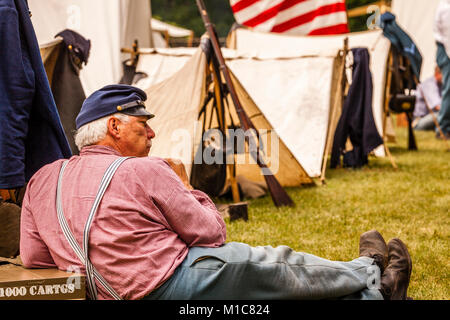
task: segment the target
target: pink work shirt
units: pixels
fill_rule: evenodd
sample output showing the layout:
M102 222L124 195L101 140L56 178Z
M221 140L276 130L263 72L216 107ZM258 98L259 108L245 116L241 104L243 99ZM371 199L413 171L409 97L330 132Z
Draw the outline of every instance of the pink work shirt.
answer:
M89 258L98 271L123 299L139 299L144 297L170 277L186 256L190 246L214 247L222 246L226 239L226 230L224 221L214 204L206 194L198 190L188 191L167 162L160 158L153 157L129 158L119 168L113 178L103 198L91 227L89 242ZM66 240L57 219L56 202L56 189L58 176L63 160L59 160L40 169L32 178L28 184L22 206L21 221L20 256L25 266L31 268L57 267L61 270L74 270L75 266L84 272L84 268ZM80 156L73 156L70 160L63 177L62 199L64 214L71 230L81 247L84 227L103 175L107 168L120 154L112 148L101 146L90 146L82 149ZM98 299L113 299L102 287L97 281Z

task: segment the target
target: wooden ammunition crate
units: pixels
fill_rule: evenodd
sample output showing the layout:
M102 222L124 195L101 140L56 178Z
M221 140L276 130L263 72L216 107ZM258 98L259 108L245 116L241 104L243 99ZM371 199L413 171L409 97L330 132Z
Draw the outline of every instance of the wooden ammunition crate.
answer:
M81 274L65 272L57 269L27 269L21 266L10 264L0 265L0 300L73 300L75 299L84 300L86 297L85 276Z

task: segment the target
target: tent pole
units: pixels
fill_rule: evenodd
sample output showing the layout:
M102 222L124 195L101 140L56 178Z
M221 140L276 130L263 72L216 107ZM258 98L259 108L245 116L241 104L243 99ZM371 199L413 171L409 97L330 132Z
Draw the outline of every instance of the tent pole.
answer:
M132 45L132 48L121 48L121 53L126 53L130 54L130 60L132 64L132 65L136 67L139 60L139 57L141 53L139 49L138 41L139 40L135 39Z
M339 101L342 109L342 103L345 93L345 86L346 78L344 77L345 71L346 62L346 58L348 54L348 36L344 40L344 49L339 53L342 53L341 60L341 64L339 70L339 75L338 82L340 89L339 88L340 95L335 99L333 103L333 107L329 122L329 128L325 148L325 153L323 159L322 166L322 170L321 174L320 179L321 184L325 184L325 180L326 168L331 145L331 141L334 137L334 129L331 133L330 127L334 124L337 117L337 113L339 106Z
M212 71L214 82L214 89L217 105L218 110L217 115L218 113L219 126L225 137L226 135L226 120L224 114L223 96L222 96L220 88L221 79L219 78L219 74L217 74L216 69L213 65L213 61L211 61L211 65L210 67ZM236 178L236 165L234 160L232 164L227 164L227 160L225 157L226 166L228 170L228 178L231 188L232 192L233 202L236 203L240 202L240 198L239 191Z
M188 47L192 47L194 38L194 33L192 30L188 38L187 45Z
M170 31L166 30L162 33L164 33L165 43L166 41L166 46L169 47L170 45L169 46L169 41L170 37L169 32Z
M389 10L390 10L390 7L385 0L381 0L381 1L374 2L358 7L347 10L347 17L350 18L358 17L363 16L369 13L368 10L370 7L377 6L380 8L380 13L384 13Z
M385 101L384 105L383 124L383 142L385 151L389 158L392 165L394 169L398 169L398 168L394 159L391 154L389 149L387 145L386 126L388 108L389 104L390 94L390 89L392 78L392 67L391 69L392 61L392 50L390 50L389 53L388 58L387 77L385 91Z
M231 188L233 200L234 203L239 203L240 201L240 197L239 190L236 178L236 169L235 162L232 164L227 164L227 168L229 172L229 181Z

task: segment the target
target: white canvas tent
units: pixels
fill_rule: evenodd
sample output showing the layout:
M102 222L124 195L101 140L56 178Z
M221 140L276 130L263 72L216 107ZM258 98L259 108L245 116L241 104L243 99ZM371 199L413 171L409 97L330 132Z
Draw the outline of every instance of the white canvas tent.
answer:
M340 55L341 50L331 50L319 54L307 51L278 53L274 55L266 51L258 55L250 54L254 58L248 59L233 59L228 62L231 68L239 78L250 95L276 129L280 136L311 177L324 177L323 164L327 152L331 150L332 140L342 106L342 79L344 72L344 57ZM342 50L344 46L343 40L340 49ZM241 54L238 49L237 54Z
M385 93L387 69L387 65L390 48L390 41L384 37L381 30L377 30L329 36L304 37L298 36L289 36L270 33L262 33L240 28L233 31L229 37L228 45L235 48L241 53L277 54L281 55L296 54L302 53L319 56L325 54L331 50L337 50L342 47L342 42L347 37L349 49L357 47L364 47L368 48L371 58L371 69L374 87L373 90L373 113L376 126L381 137L383 137L386 130L386 136L392 136L396 135L390 129L390 121L385 120ZM315 107L308 101L311 94L306 91L306 95L302 100L298 102L298 108L303 108L312 109ZM304 69L303 75L307 78L317 71L313 67ZM385 150L382 145L375 150L375 156L385 156ZM269 113L271 108L275 110L274 106L268 106L266 110L262 104L261 107L270 117ZM315 83L315 84L320 92L320 83Z
M136 38L139 42L139 46L146 47L151 46L151 33L150 29L151 17L150 0L44 0L27 0L32 14L31 18L39 43L46 43L52 40L56 34L67 28L77 32L91 41L91 50L88 63L81 72L80 76L86 95L87 95L105 85L119 82L122 75L122 63L124 59L121 51L121 47L130 47Z
M187 38L187 44L189 48L192 44L193 38L194 38L194 34L193 30L187 29L172 25L154 18L152 18L151 23L151 27L153 31L153 35L155 42L154 48L169 47L169 38ZM160 39L157 42L156 39Z
M148 88L170 77L181 69L184 65L194 54L197 50L197 48L140 48L139 51L141 54L136 69L138 71L145 72L147 76L136 83L135 85L143 89Z
M311 56L312 52L305 52L305 55L293 54L284 56L268 54L252 55L240 54L234 50L222 49L223 53L229 67L239 80L246 91L274 127L282 140L292 153L295 158L303 167L310 177L320 177L322 172L322 162L327 143L330 144L330 138L337 123L338 115L334 112L341 108L339 93L343 91L339 79L339 71L343 73L343 58L338 50L331 49L328 54L320 56ZM138 82L137 86L146 88L169 77L175 72L181 69L193 53L195 49L183 48L149 50L141 49L141 53L150 53L141 55L137 68L138 71L144 71L149 77ZM316 107L310 109L303 109L297 108L299 100L311 91L315 92L310 97L309 102ZM308 68L313 68L317 71L312 77L304 78L304 70ZM298 117L310 120L298 123ZM314 84L321 83L320 89ZM338 102L331 105L330 101ZM288 92L287 87L293 88Z
M418 47L422 55L423 61L421 75L421 81L434 75L434 69L436 65L436 50L437 50L433 32L433 22L434 24L436 10L440 0L393 0L391 6L391 10L396 16L396 21L408 34Z
M52 85L52 81L54 68L60 51L63 44L62 39L58 37L54 40L50 41L46 43L40 43L40 52L44 66L49 82L50 86Z
M144 89L148 95L147 108L157 116L151 122L156 135L150 154L154 156L178 158L182 160L189 172L194 158L194 154L201 142L201 125L212 112L213 107L210 102L207 106L205 114L199 120L199 113L205 98L209 92L214 91L214 83L210 81L211 77L211 71L204 51L200 48L191 49L187 48L175 49L155 49L147 50L141 49L141 54L137 70L146 72L150 77L146 80L142 80L135 85ZM243 108L254 124L257 130L265 134L263 141L265 153L268 158L267 163L277 179L282 186L296 186L313 183L311 179L283 141L275 140L276 135L273 127L245 90L243 85L232 72L232 79ZM256 182L263 182L264 178L258 165L250 159L248 153L236 155L236 176L242 176ZM225 116L225 121L228 125L232 123L239 126L239 121L230 98L228 98L228 111ZM272 141L278 141L277 153L273 148ZM217 126L217 122L212 121L210 128Z

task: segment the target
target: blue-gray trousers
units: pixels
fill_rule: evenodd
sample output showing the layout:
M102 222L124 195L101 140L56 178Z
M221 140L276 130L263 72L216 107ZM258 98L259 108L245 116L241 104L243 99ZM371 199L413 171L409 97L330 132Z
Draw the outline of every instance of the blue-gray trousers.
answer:
M432 113L428 113L428 114L420 118L416 125L414 127L415 130L420 130L418 131L425 130L423 131L430 130L435 130L436 128L435 121L434 123L434 118L435 116L437 120L438 114L438 112L433 112L433 115Z
M197 247L191 248L184 262L177 268L175 273L161 286L143 299L184 300L267 300L320 299L382 299L381 293L371 285L374 276L373 269L373 259L366 257L361 257L350 262L331 261L309 254L297 252L286 246L273 247L269 246L252 247L244 243L232 242L218 248L205 248Z

